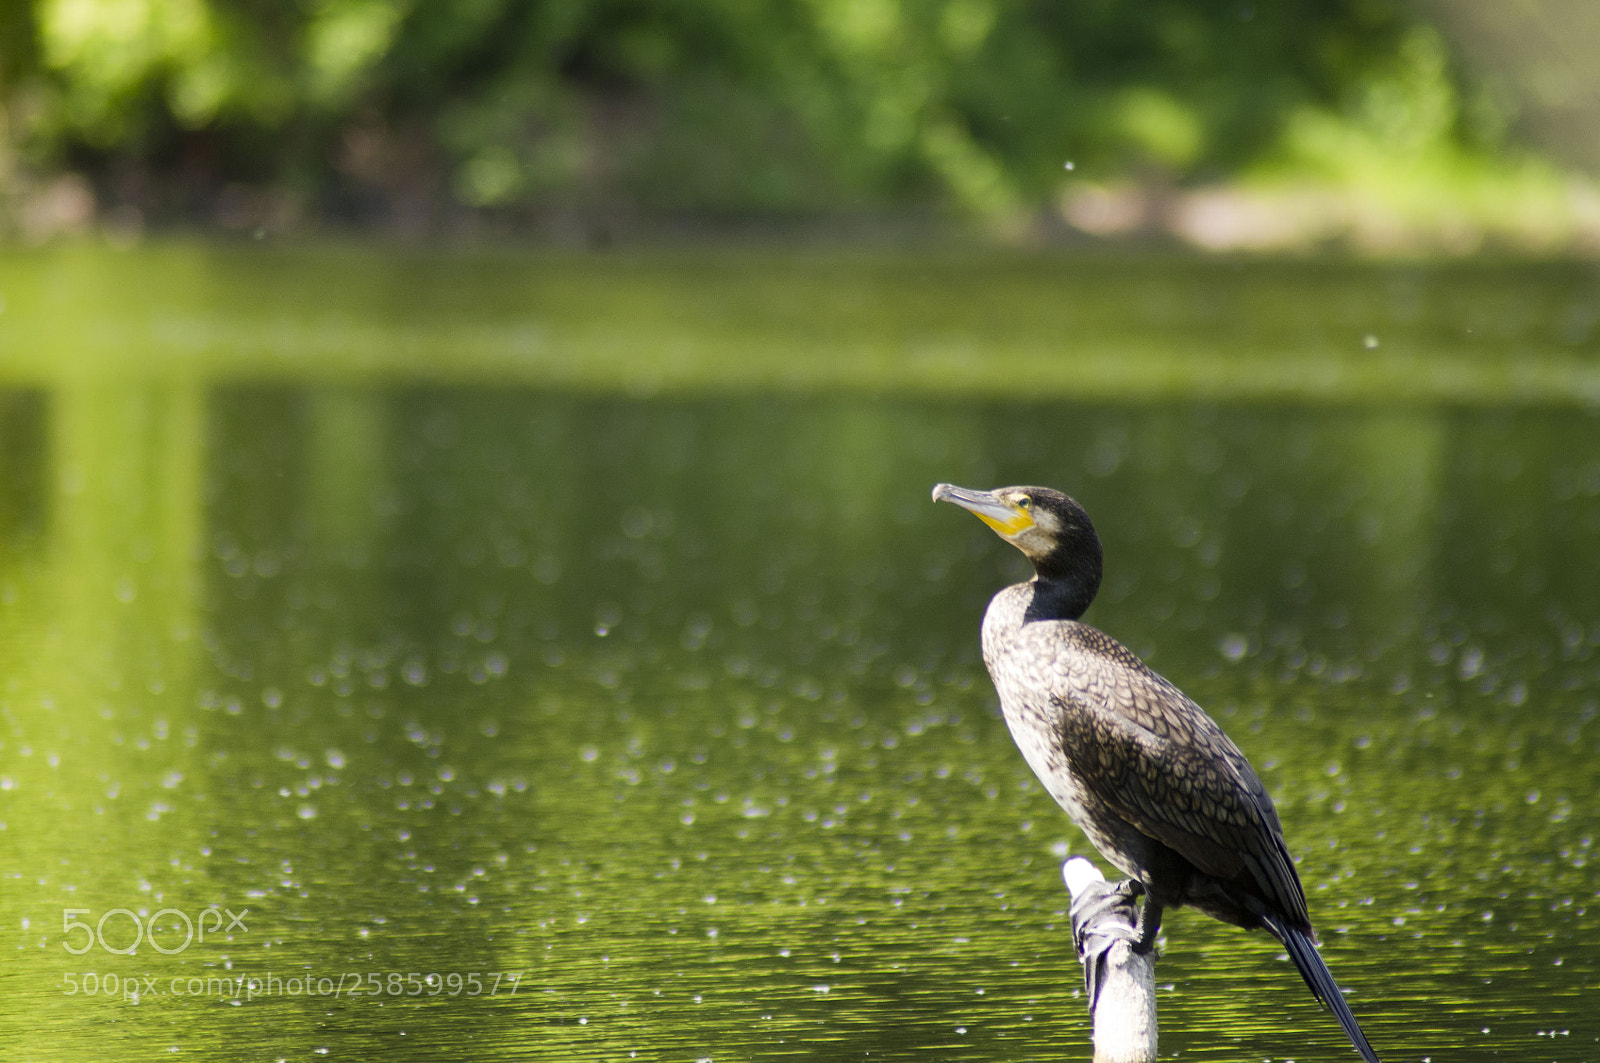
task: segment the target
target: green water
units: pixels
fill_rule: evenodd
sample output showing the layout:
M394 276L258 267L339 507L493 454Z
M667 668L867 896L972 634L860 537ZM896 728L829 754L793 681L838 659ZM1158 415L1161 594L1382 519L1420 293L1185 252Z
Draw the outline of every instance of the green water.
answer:
M0 267L0 926L13 948L0 972L0 1032L7 1059L1063 1060L1090 1056L1058 865L1087 846L1033 781L1000 721L976 645L987 595L1022 574L1021 559L967 514L927 500L932 483L1052 483L1085 502L1107 546L1108 579L1090 615L1208 706L1252 759L1278 802L1330 965L1386 1060L1600 1060L1600 561L1600 287L1588 267L1392 267L732 252L633 257L168 248L117 255L85 248L5 255ZM1273 942L1184 912L1170 914L1158 974L1165 1059L1354 1059Z

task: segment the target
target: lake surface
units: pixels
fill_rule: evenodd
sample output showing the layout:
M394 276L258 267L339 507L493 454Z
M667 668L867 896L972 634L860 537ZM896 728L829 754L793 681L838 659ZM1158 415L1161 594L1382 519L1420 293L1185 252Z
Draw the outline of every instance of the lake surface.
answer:
M1592 266L1379 266L1008 255L741 251L582 255L161 246L120 253L83 247L0 255L0 923L13 947L0 972L0 1034L10 1059L1087 1060L1089 1034L1058 868L1089 847L1033 780L1006 732L977 649L986 598L1025 573L1022 559L965 512L928 501L933 482L1053 484L1085 503L1107 547L1107 582L1088 616L1205 704L1251 758L1277 802L1330 964L1379 1053L1393 1060L1600 1061L1600 286ZM1169 914L1159 968L1163 1057L1212 1061L1356 1058L1273 941L1182 912Z

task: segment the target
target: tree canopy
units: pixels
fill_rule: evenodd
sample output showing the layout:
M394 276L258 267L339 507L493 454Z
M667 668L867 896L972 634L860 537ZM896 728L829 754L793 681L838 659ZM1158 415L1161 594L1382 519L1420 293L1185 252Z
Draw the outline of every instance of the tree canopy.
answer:
M260 207L262 196L285 195L311 213L360 219L431 216L439 211L517 212L600 209L780 214L936 205L984 215L1030 209L1049 200L1069 177L1155 174L1176 185L1224 176L1304 147L1318 120L1365 129L1388 145L1487 145L1504 134L1506 108L1462 74L1440 35L1403 0L1145 0L672 0L22 0L0 13L0 90L5 105L0 180L65 171L86 174L103 204L131 203L152 218Z

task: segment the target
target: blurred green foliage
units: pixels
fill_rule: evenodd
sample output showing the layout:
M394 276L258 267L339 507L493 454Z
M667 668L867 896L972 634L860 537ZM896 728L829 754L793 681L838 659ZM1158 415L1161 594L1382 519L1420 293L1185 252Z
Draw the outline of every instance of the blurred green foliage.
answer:
M1193 0L1034 2L982 0L115 0L15 0L0 10L0 92L5 106L0 177L74 170L92 178L101 203L131 203L153 217L188 216L266 188L283 191L313 213L372 220L448 207L783 213L942 203L991 217L1046 203L1069 177L1145 174L1179 182L1220 176L1331 135L1307 119L1462 146L1495 140L1505 124L1503 110L1480 104L1436 35L1404 0Z

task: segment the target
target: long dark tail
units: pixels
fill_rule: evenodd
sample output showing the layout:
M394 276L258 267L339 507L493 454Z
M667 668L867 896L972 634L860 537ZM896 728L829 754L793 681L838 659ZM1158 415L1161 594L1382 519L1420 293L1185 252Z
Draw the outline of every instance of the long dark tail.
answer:
M1347 1036L1367 1063L1380 1063L1379 1058L1368 1042L1360 1026L1350 1010L1330 971L1308 934L1271 916L1262 916L1265 927L1284 944L1290 957L1314 995L1323 1005L1334 1013Z

